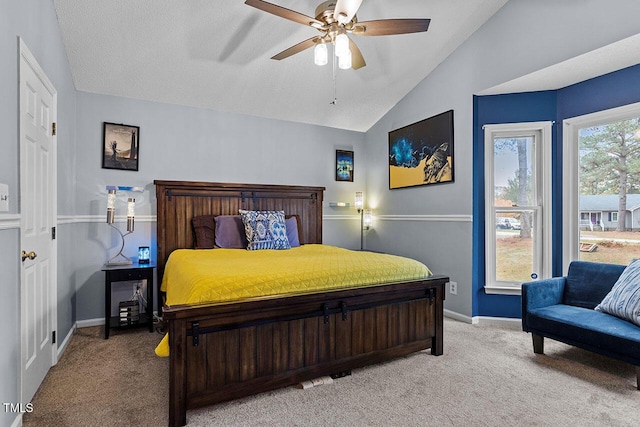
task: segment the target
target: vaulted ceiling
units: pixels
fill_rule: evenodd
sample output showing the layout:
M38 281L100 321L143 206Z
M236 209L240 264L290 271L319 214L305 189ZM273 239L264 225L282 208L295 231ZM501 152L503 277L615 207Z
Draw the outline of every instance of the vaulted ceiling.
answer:
M287 48L318 33L316 29L286 20L245 5L243 0L54 0L55 6L75 85L77 90L333 127L365 132L433 70L455 49L504 5L507 0L408 0L400 1L364 0L358 12L358 21L397 18L431 18L431 24L427 33L372 37L352 36L368 65L358 70L337 70L335 82L336 105L331 104L334 98L334 83L331 63L323 67L314 65L312 48L278 62L269 58ZM312 16L321 0L269 0L275 4Z

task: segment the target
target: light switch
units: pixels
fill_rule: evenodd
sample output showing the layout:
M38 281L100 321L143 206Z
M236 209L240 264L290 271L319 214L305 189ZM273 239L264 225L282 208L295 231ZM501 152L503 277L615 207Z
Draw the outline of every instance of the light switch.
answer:
M4 184L0 184L0 212L8 212L9 210L9 198L8 185Z

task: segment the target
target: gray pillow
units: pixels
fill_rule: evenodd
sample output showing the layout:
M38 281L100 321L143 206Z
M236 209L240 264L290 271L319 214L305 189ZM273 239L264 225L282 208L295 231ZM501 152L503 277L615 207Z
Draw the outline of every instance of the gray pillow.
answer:
M287 218L286 218L285 222L287 238L291 247L296 247L300 246L298 231L298 227L297 220L296 216L292 216Z
M240 215L219 215L214 218L215 228L215 248L241 249L246 249L248 243L247 243L244 226Z

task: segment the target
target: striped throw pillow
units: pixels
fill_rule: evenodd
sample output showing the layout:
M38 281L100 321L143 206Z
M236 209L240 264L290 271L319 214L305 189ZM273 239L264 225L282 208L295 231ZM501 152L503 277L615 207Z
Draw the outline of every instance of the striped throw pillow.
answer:
M599 305L594 309L626 320L640 326L640 259L635 259L627 266L612 288Z

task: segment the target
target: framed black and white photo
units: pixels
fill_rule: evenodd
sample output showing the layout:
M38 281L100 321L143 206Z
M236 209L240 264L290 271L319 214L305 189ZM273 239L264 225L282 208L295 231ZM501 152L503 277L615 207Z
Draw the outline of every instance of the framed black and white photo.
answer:
M139 136L140 128L137 126L104 122L103 129L102 168L111 169L138 171L139 165Z

